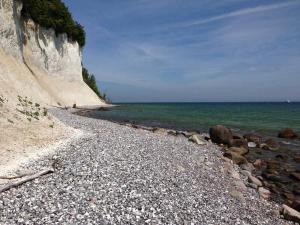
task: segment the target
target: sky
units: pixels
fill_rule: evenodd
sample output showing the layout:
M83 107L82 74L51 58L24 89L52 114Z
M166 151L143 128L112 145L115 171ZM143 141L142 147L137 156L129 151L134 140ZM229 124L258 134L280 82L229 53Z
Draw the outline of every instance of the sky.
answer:
M220 0L216 1L208 0L90 0L81 1L63 0L72 13L74 18L84 26L87 34L87 43L83 51L83 65L95 75L101 90L105 92L113 102L211 102L234 101L283 101L288 99L294 101L300 101L300 0Z

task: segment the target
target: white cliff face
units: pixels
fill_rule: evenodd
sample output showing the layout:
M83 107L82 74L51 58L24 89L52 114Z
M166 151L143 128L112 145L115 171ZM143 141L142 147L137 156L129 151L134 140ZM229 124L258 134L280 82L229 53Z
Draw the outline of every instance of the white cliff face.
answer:
M29 56L31 62L41 69L45 70L49 75L62 77L69 81L76 80L82 80L82 68L81 63L82 61L81 50L77 42L70 42L66 34L61 34L56 36L54 29L46 29L41 27L37 25L31 20L24 22L24 36L25 42L27 47L31 53Z
M54 30L41 27L30 20L24 21L21 16L22 4L22 0L0 0L0 92L10 94L15 96L17 95L26 96L30 98L38 100L50 105L57 105L71 106L75 104L78 106L93 106L106 104L84 83L82 77L82 60L81 49L77 42L73 42L69 40L66 34L56 35Z
M0 46L8 53L19 59L22 59L22 41L21 16L22 2L18 0L0 0Z

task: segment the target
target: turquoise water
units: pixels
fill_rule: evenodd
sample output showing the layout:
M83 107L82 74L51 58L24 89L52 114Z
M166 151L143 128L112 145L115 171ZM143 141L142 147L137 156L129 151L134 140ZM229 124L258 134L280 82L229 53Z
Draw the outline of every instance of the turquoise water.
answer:
M235 130L250 131L254 131L271 135L276 135L279 130L286 127L291 127L296 131L300 132L300 103L214 103L134 103L130 104L117 104L120 106L108 111L94 111L88 116L116 121L128 121L151 126L157 126L185 130L195 130L206 131L211 126L219 124L225 125Z

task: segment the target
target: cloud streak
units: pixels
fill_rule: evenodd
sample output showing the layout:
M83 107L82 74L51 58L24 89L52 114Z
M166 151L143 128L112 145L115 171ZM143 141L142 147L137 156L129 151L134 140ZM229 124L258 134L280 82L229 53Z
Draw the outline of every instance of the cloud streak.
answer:
M231 12L216 16L214 16L209 18L188 22L184 23L175 25L174 27L179 28L183 28L201 25L226 19L241 16L268 11L275 10L287 7L292 7L290 6L296 5L300 3L299 1L291 1L293 2L280 3L268 5L263 5L251 8L248 8Z

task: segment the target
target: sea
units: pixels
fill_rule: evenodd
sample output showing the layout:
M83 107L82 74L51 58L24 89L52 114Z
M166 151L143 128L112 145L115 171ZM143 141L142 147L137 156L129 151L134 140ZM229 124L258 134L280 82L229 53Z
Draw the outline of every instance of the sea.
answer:
M129 122L148 126L169 128L170 129L207 132L209 127L220 124L224 125L230 128L234 131L243 133L248 132L255 132L270 136L276 136L281 129L288 127L292 128L296 131L300 132L300 103L275 103L270 103L116 103L117 107L111 109L107 111L94 111L88 114L91 117L119 122Z

